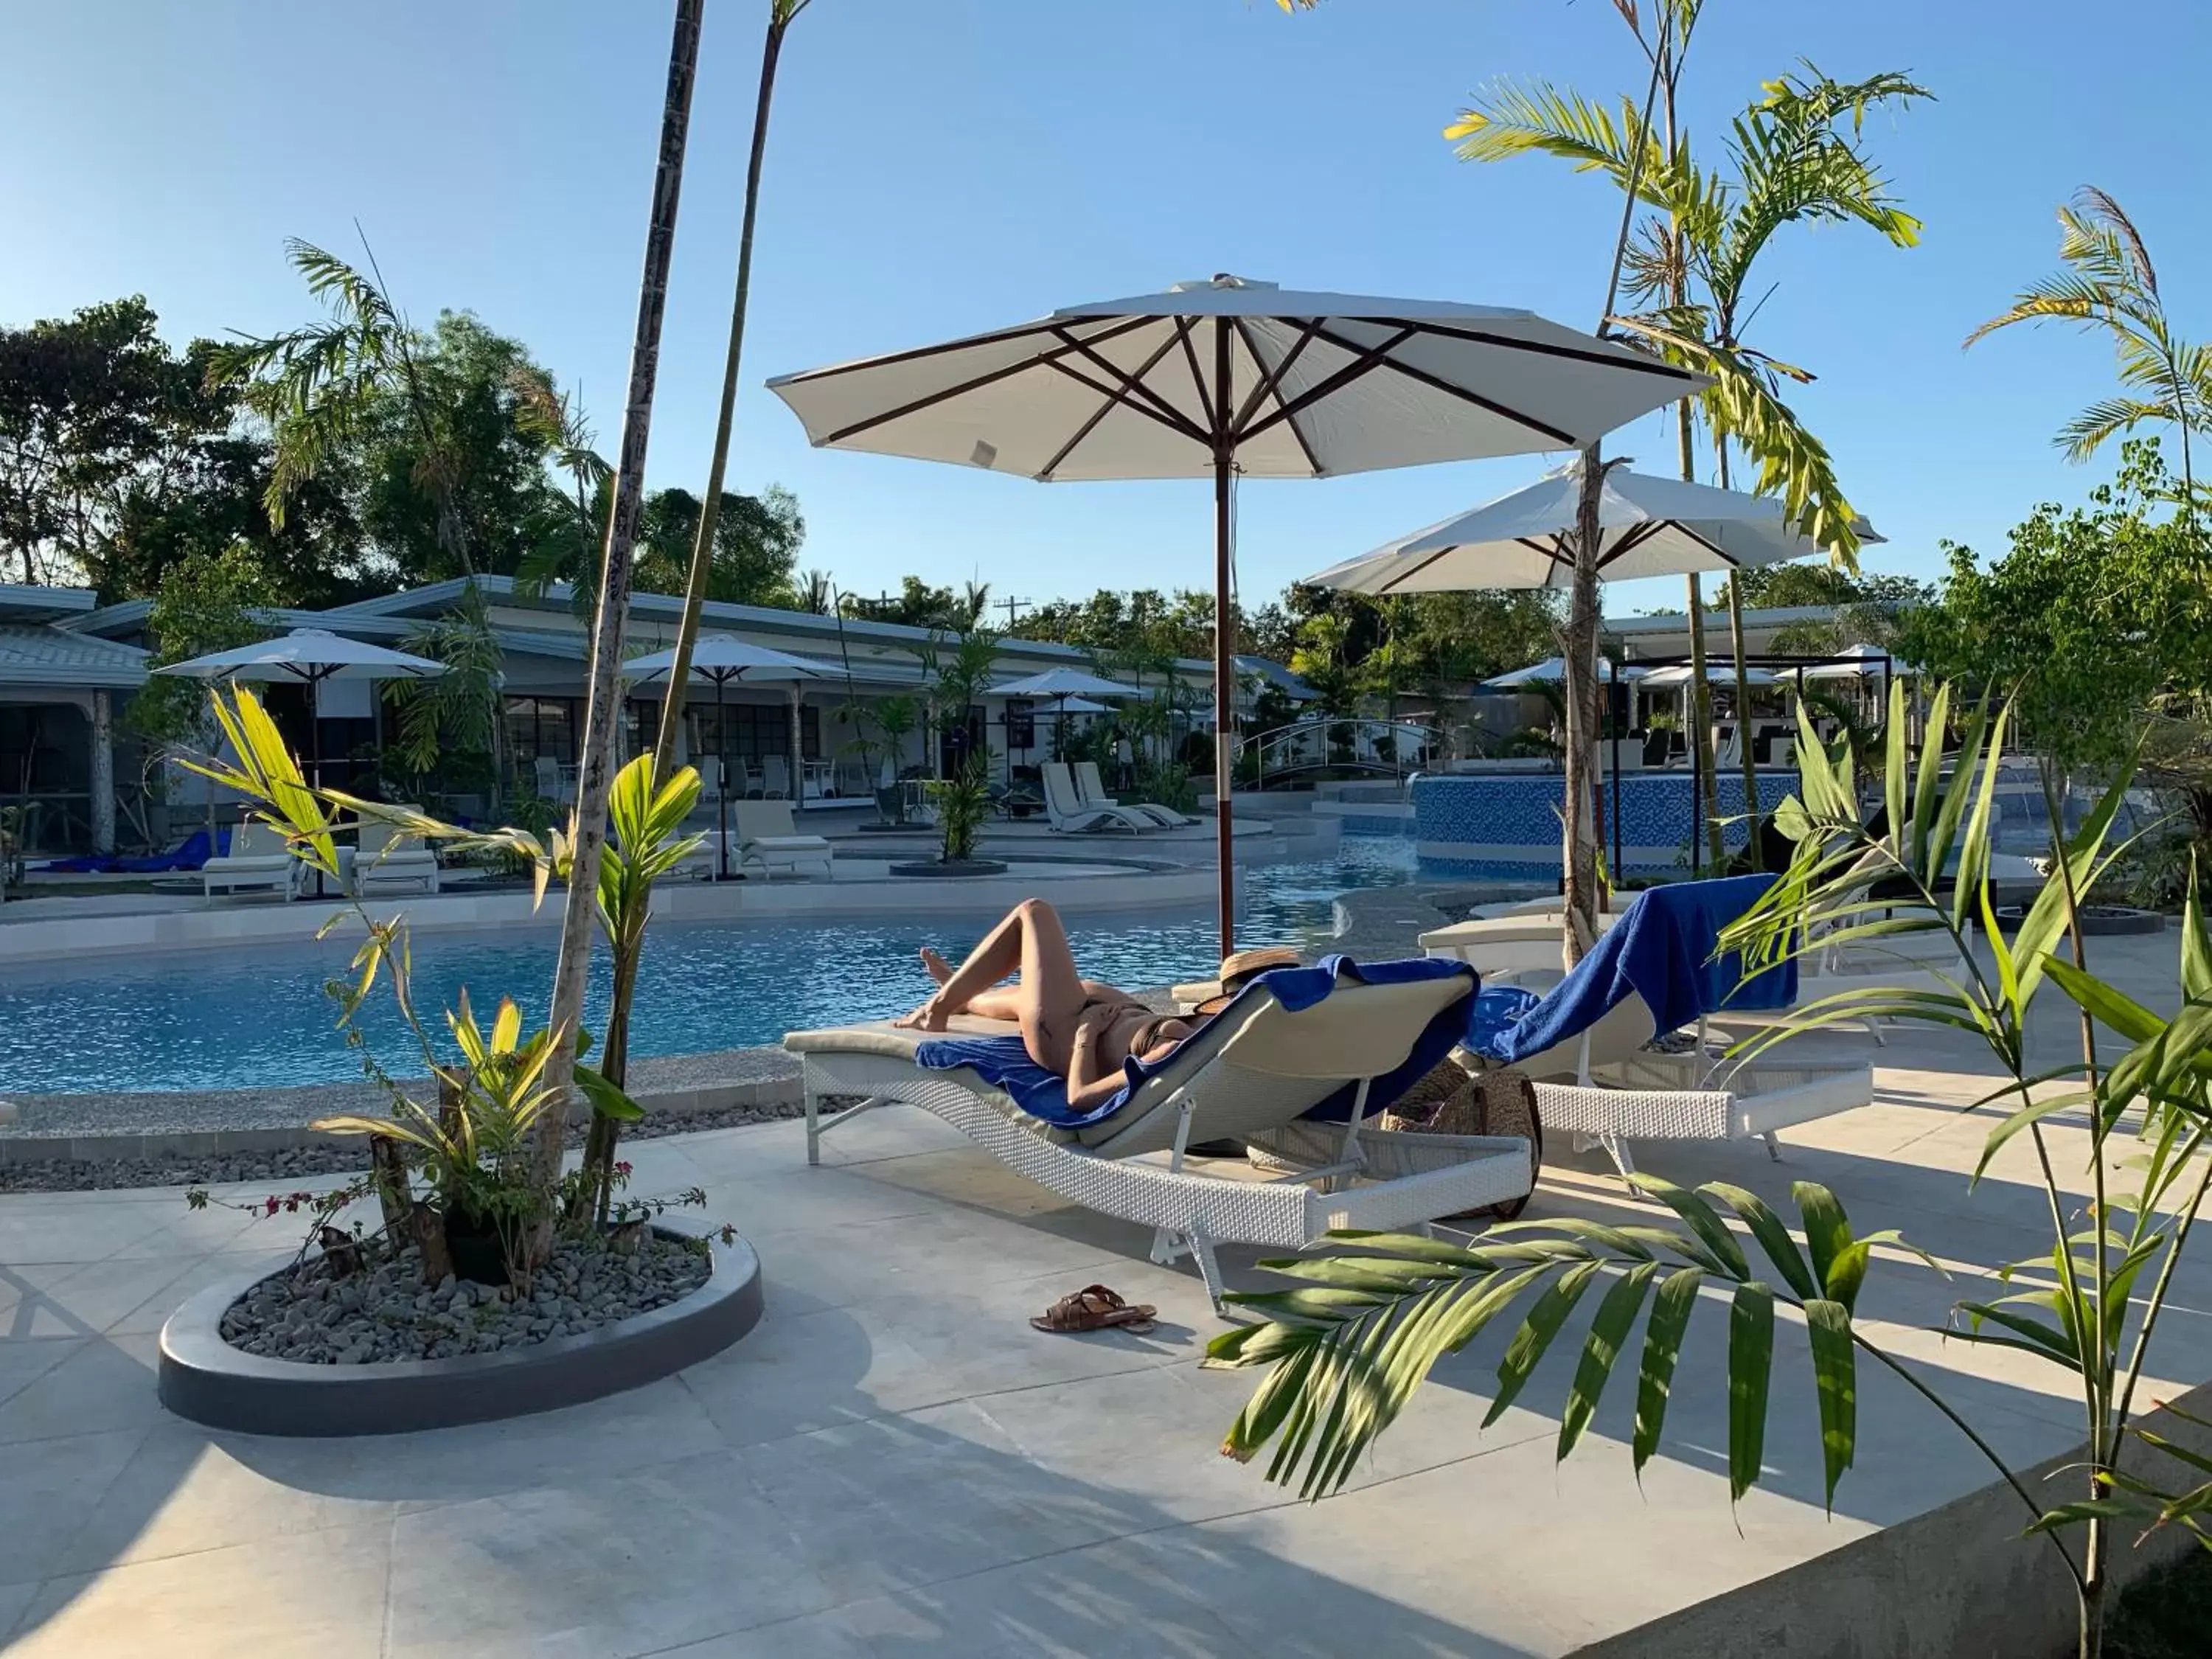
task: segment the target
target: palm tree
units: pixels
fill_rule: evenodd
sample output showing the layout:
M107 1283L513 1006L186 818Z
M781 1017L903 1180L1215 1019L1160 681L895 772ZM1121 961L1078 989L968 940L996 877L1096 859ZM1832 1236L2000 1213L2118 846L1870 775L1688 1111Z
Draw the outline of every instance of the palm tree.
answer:
M592 635L587 702L559 951L547 1027L554 1034L558 1057L548 1069L546 1083L565 1095L573 1084L574 1036L580 1030L596 921L599 870L605 836L620 702L618 681L658 366L704 0L677 0L659 149L652 201L626 404ZM567 1114L557 1110L544 1115L532 1151L532 1176L541 1194L550 1194L560 1169ZM549 1200L530 1240L526 1257L533 1267L550 1254L554 1219Z
M269 337L251 337L216 348L210 361L210 379L241 386L244 402L270 424L275 459L263 502L272 528L282 529L289 496L340 452L385 398L398 397L422 443L419 481L427 486L435 507L435 535L441 550L465 572L475 569L456 499L453 449L424 388L414 331L394 304L364 237L367 271L314 245L296 238L286 241L287 258L331 313L327 320Z
M1856 567L1856 518L1825 447L1781 397L1783 383L1809 383L1809 373L1748 346L1741 337L1765 296L1752 303L1753 271L1776 232L1789 222L1860 222L1902 247L1917 242L1920 222L1899 209L1857 143L1868 112L1932 95L1902 75L1886 72L1856 82L1837 82L1814 72L1777 80L1732 126L1726 144L1733 178L1699 170L1679 129L1637 144L1626 136L1640 129L1571 92L1545 86L1504 88L1463 114L1451 130L1465 158L1486 161L1534 152L1569 159L1579 170L1601 170L1664 216L1643 227L1626 258L1626 301L1639 310L1607 320L1671 361L1712 377L1698 404L1714 447L1719 483L1729 486L1731 442L1759 462L1758 492L1780 495L1800 529L1848 567ZM1727 592L1739 682L1745 671L1740 594L1731 583ZM1747 809L1759 811L1753 748L1743 745ZM1670 106L1680 52L1654 60ZM1702 605L1692 579L1693 630ZM1692 23L1697 5L1677 0Z
M799 609L811 614L831 615L836 612L836 594L831 573L823 569L811 568L804 573L802 581L797 591Z
M2064 320L2110 336L2116 349L2123 394L2093 403L2061 429L2056 441L2075 462L2087 459L2109 438L2147 421L2171 422L2179 431L2184 503L2194 503L2191 430L2212 428L2212 347L2191 345L2173 332L2147 246L2133 222L2110 194L2086 185L2057 214L2062 231L2059 258L2069 269L2036 280L2026 287L2005 312L1978 326L1963 343L1967 348L1994 331L2014 324Z
M684 601L655 750L655 775L665 775L672 762L683 722L690 666L712 566L732 428L748 307L757 219L771 106L785 33L811 0L770 0L750 152L732 316L716 434L688 574Z

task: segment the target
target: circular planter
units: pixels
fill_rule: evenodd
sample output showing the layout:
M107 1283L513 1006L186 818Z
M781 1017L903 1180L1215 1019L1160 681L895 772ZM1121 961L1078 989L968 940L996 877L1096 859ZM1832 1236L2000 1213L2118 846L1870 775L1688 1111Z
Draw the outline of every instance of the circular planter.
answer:
M970 859L951 861L940 860L891 865L891 874L904 877L939 878L962 878L1000 875L1006 872L1008 866L1005 860L984 859Z
M368 1435L416 1431L528 1414L586 1401L653 1381L719 1352L746 1334L763 1316L763 1300L758 1259L742 1238L732 1244L712 1243L713 1267L706 1284L672 1304L579 1335L551 1337L526 1347L444 1358L343 1365L309 1364L247 1354L223 1340L219 1327L224 1311L269 1273L252 1273L202 1292L185 1303L162 1327L157 1386L162 1404L176 1414L213 1428L286 1437ZM662 1221L656 1231L679 1237L702 1237L702 1231Z
M902 823L875 821L866 821L854 827L862 834L920 834L927 832L929 827L917 823Z
M2082 908L2077 921L2084 936L2149 935L2163 932L2167 920L2162 913L2124 906L2092 904ZM2026 919L2027 906L2009 905L1998 908L1996 913L2000 927L2008 933L2015 931Z

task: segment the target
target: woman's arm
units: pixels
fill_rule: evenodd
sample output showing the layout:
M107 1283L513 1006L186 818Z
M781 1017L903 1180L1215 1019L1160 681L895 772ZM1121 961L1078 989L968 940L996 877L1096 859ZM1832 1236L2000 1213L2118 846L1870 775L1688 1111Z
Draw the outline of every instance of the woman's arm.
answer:
M1104 1066L1099 1053L1099 1040L1108 1023L1105 1019L1086 1016L1079 1021L1073 1041L1065 1094L1072 1109L1083 1111L1107 1103L1124 1085L1122 1068Z

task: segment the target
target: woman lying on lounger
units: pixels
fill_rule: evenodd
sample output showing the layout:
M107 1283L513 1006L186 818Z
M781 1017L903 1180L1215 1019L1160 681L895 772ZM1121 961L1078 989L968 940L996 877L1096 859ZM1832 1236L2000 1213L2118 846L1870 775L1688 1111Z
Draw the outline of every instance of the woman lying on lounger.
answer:
M1163 1060L1203 1021L1158 1014L1123 990L1079 975L1060 920L1052 907L1040 899L1024 900L984 938L956 971L934 950L922 950L921 963L939 985L938 992L896 1024L927 1032L944 1032L951 1016L962 1013L1018 1023L1030 1059L1066 1079L1068 1103L1079 1110L1103 1103L1124 1085L1123 1061L1132 1056L1149 1065ZM1293 952L1247 953L1270 958L1244 974L1297 961ZM1018 975L1016 985L1000 986L1009 975Z

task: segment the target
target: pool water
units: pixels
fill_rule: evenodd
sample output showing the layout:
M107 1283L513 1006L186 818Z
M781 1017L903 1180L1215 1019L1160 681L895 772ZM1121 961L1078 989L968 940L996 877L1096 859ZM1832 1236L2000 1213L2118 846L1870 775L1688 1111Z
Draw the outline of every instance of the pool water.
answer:
M0 973L0 1094L210 1090L360 1080L362 1062L337 1030L325 982L345 971L357 937L247 951L192 951L152 962L100 958ZM915 953L927 944L957 960L995 918L983 915L878 924L659 924L650 934L634 1006L631 1054L639 1057L773 1044L785 1031L905 1012L928 993ZM1239 943L1316 947L1328 938L1336 893L1410 882L1417 866L1406 840L1349 838L1337 860L1249 868L1240 913ZM493 933L417 935L414 950L416 1003L449 1054L441 1015L465 987L484 1023L501 995L514 996L529 1018L541 1018L555 961L555 929L538 925ZM1126 987L1157 986L1206 975L1214 957L1214 921L1205 909L1070 915L1071 943L1085 975ZM396 1075L422 1074L422 1055L381 986L361 1022L369 1052ZM595 1031L604 1020L610 974L603 947L595 962L585 1018Z

